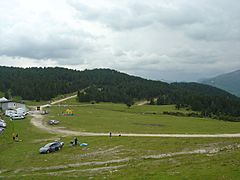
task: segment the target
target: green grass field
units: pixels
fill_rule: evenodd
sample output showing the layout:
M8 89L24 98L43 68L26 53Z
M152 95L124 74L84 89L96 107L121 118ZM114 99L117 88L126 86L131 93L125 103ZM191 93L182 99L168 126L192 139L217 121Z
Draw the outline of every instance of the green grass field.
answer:
M88 148L74 147L70 147L69 142L75 137L63 137L42 131L31 125L30 121L31 116L21 121L11 121L6 119L8 126L3 134L0 135L0 179L49 179L65 179L69 178L76 179L183 179L240 179L239 165L240 151L240 138L160 138L138 137L78 137L80 142L85 142L89 144ZM207 119L191 118L185 118L160 115L164 111L175 111L174 106L134 106L129 109L125 105L117 104L102 103L100 104L85 106L77 106L73 107L74 113L80 115L71 117L58 116L58 113L62 112L65 108L53 107L49 108L50 113L45 120L53 118L61 120L59 126L63 126L69 129L90 131L97 132L103 132L116 131L127 132L172 133L205 133L238 132L240 124ZM65 142L64 148L58 152L42 155L38 153L39 148L55 139L60 139ZM183 153L201 149L210 149L213 148L223 148L214 153ZM19 138L22 142L12 142L12 132L19 134ZM163 155L169 154L171 155L160 158L145 158L146 156L155 155ZM83 104L75 103L75 105L85 105ZM162 124L160 126L152 124ZM173 154L181 152L180 154Z
M65 106L67 107L59 106L61 107L55 106L50 109L50 113L48 119L56 119L61 121L61 126L67 127L68 129L84 131L91 132L105 132L128 133L189 133L201 133L205 134L212 133L210 134L223 133L238 133L240 128L240 123L236 123L204 118L184 117L180 117L165 115L162 114L162 112L167 111L182 111L180 110L176 110L173 105L161 106L152 106L148 105L144 106L133 106L130 108L123 104L101 103L92 105L90 104L79 104L79 106ZM72 109L74 113L74 116L67 116L63 115L67 109ZM183 112L187 112L184 109Z

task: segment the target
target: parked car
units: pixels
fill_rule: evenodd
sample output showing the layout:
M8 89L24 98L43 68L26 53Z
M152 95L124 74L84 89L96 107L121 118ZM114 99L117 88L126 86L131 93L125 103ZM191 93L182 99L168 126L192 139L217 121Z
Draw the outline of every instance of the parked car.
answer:
M6 110L5 113L6 116L11 117L12 115L17 113L16 110Z
M2 134L3 133L5 129L1 127L0 128L0 134Z
M59 124L59 121L57 120L49 120L48 123L50 125L55 125Z
M47 112L49 111L43 110L41 111L41 115L45 115L49 113Z
M0 119L0 127L2 128L6 128L6 124L4 120Z
M26 118L22 115L16 114L13 114L11 117L12 120L20 120Z
M44 154L57 151L61 149L64 145L64 142L56 141L49 143L39 149L39 153L42 154Z
M22 108L17 108L16 110L16 114L22 115L25 116L29 113L27 112L26 111L26 110Z

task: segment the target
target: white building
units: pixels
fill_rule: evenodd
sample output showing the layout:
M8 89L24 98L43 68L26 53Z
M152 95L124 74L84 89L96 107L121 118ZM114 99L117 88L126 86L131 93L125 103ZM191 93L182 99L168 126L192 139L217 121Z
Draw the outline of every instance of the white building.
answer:
M0 98L0 109L4 110L2 111L11 110L9 109L15 110L19 108L24 109L26 111L27 109L25 104L11 101L3 97L4 98Z
M10 101L4 97L3 97L1 98L0 99L0 109L2 105L2 103L4 103Z

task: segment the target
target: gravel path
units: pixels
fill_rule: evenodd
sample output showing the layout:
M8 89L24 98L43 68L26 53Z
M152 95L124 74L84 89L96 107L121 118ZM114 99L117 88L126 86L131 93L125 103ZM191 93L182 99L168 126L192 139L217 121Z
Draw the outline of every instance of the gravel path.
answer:
M46 104L41 106L41 109L47 107L49 107L49 105L54 105L65 101L69 99L76 98L77 96L78 95L75 95L71 96L58 100L55 101L50 103L51 104Z

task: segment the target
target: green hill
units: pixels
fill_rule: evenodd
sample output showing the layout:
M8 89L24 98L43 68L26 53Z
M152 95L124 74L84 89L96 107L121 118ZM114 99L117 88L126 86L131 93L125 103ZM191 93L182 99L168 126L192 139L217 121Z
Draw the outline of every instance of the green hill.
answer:
M59 95L79 91L78 94L79 101L98 101L130 104L134 101L138 100L158 98L157 104L176 104L178 108L185 107L201 112L206 116L210 116L213 114L219 116L225 115L232 116L240 116L240 99L233 95L227 92L217 88L197 83L175 83L169 84L164 82L149 80L133 76L109 69L99 69L79 71L62 68L30 68L0 67L0 91L5 92L10 92L12 96L20 96L26 100L48 100ZM85 89L84 93L79 90Z
M210 85L216 87L220 88L233 94L240 97L240 70L221 75L218 76L213 78L203 80L202 83Z

